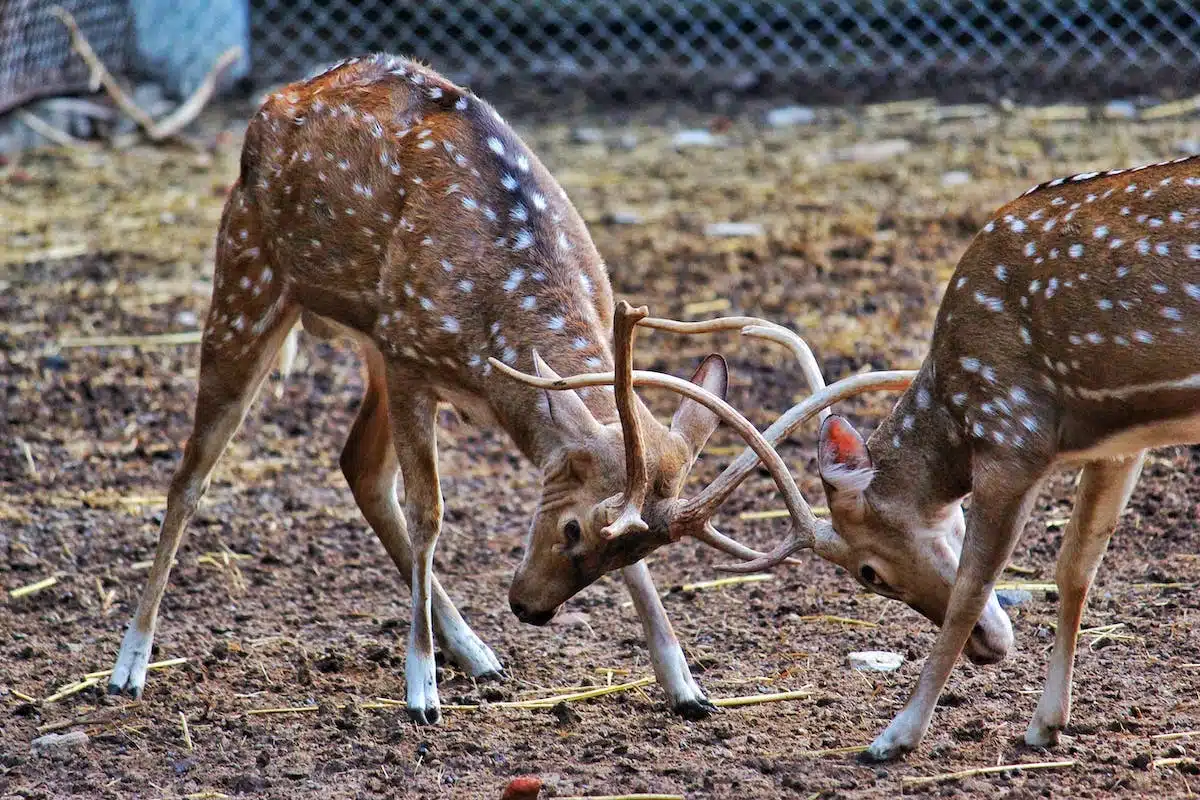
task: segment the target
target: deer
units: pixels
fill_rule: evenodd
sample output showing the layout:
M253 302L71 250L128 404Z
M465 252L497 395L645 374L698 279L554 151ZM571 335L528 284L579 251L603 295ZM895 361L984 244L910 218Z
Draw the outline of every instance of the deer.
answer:
M443 515L436 435L436 407L449 402L467 419L502 428L543 475L542 494L530 525L527 551L594 581L601 565L580 555L604 541L622 558L622 573L647 637L653 670L672 711L692 719L717 711L693 678L646 564L618 533L637 527L634 498L624 498L621 476L636 465L643 484L635 501L688 511L687 535L742 560L766 556L720 534L707 519L733 489L717 487L685 502L678 496L697 457L721 419L732 420L765 459L771 448L725 401L729 370L721 355L705 358L690 381L661 377L682 398L670 425L662 424L642 402L619 403L612 389L566 394L539 391L498 377L492 363L555 375L548 362L573 371L614 369L614 358L628 360L632 326L646 315L615 304L605 265L565 191L490 104L415 61L382 54L348 60L269 95L247 127L237 178L225 203L217 236L212 298L202 338L193 428L170 485L153 564L116 659L108 690L140 697L173 559L220 456L241 424L278 353L287 361L298 325L316 336L349 338L360 351L366 374L364 397L338 462L358 506L412 592L412 617L405 668L407 713L417 725L440 721L434 643L473 680L502 677L501 661L468 625L432 571ZM748 334L789 346L810 378L820 379L811 351L798 335L764 320L742 319ZM544 625L554 616L513 601L512 610L525 622ZM792 479L777 457L770 466L781 486ZM627 460L631 447L646 460Z
M1029 747L1052 748L1070 722L1072 678L1077 638L1089 590L1150 449L1200 442L1200 374L1194 344L1200 313L1200 155L1137 167L1084 173L1043 182L996 211L964 252L939 304L928 354L916 372L864 374L837 381L789 410L763 434L772 445L821 410L865 390L904 389L893 409L866 441L842 416L830 415L821 423L817 462L831 517L814 525L794 514L791 534L766 557L725 568L740 573L768 568L806 548L846 568L868 591L909 604L941 627L907 704L862 755L866 761L894 761L919 745L960 653L984 663L1001 659L1012 644L1011 624L996 602L994 588L1021 535L1045 477L1058 467L1081 468L1072 516L1064 531L1055 577L1060 596L1058 622L1045 685L1023 739ZM552 384L509 371L518 380L559 390L597 384L596 376L574 376ZM746 452L725 471L731 480L742 476L757 460Z

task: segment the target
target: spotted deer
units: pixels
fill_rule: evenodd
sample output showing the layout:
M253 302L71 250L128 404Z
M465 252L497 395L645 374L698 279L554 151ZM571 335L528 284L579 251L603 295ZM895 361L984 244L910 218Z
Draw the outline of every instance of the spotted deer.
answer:
M626 427L637 424L647 503L671 504L718 419L736 413L720 400L728 384L725 362L717 355L701 364L670 426L662 425L641 402L619 407L611 390L553 395L497 377L488 358L550 374L549 363L574 372L613 369L614 301L605 268L578 213L547 170L488 103L412 61L383 55L351 60L270 96L247 128L238 178L228 197L218 232L212 303L205 323L193 430L173 480L148 582L120 649L108 689L140 696L170 567L187 524L207 487L212 470L246 413L275 356L302 315L306 329L354 339L366 363L365 395L339 462L359 508L412 590L412 621L406 664L408 714L418 723L435 723L440 715L434 663L434 633L450 658L474 678L498 676L502 665L464 620L432 572L434 549L443 519L435 430L437 402L448 401L474 420L499 425L543 474L543 493L531 525L528 549L561 569L596 579L600 563L581 556L586 543L609 543L646 631L652 665L672 709L686 716L701 717L715 710L693 678L641 555L606 534L636 522L621 516ZM722 537L692 505L688 534L743 559L763 555ZM523 620L544 625L551 615L512 604ZM787 333L764 322L758 327L766 338L787 339ZM708 515L729 494L708 493ZM806 346L792 342L806 354L809 375L817 371ZM403 476L403 501L397 497L397 475Z
M866 442L842 417L830 416L821 427L817 461L831 513L831 523L802 524L768 557L736 566L737 572L766 568L806 547L843 566L871 591L906 602L942 627L908 704L865 752L867 760L892 760L917 746L928 728L937 700L964 645L975 661L998 661L1012 644L1011 626L995 600L993 588L1017 541L1045 476L1060 465L1083 465L1073 515L1064 533L1056 574L1061 603L1047 681L1024 738L1030 746L1053 747L1070 717L1071 676L1084 602L1112 533L1135 485L1147 449L1200 442L1200 374L1195 349L1200 327L1200 156L1134 168L1085 173L1043 183L997 211L962 256L938 311L930 351L916 374L860 375L836 383L787 412L763 435L772 445L817 411L860 391L909 385L895 407ZM756 458L747 452L726 471L733 479L745 474ZM578 376L563 385L594 385L594 376Z

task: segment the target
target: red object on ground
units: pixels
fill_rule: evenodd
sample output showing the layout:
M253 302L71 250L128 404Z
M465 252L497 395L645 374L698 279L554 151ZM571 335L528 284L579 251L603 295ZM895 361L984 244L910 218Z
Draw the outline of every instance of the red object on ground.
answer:
M539 777L535 775L524 775L510 780L500 800L536 800L542 787L542 783Z

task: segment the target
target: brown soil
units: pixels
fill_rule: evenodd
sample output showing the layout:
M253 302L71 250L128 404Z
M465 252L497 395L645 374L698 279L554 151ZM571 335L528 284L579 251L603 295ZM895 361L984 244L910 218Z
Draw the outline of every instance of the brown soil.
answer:
M1019 744L1044 674L1056 605L1045 593L1013 612L1018 645L999 666L957 668L924 745L903 763L878 768L811 751L867 744L902 704L934 639L934 628L903 606L861 593L845 574L812 557L764 582L700 591L670 590L665 601L701 684L715 697L811 688L809 698L731 710L699 723L671 717L655 685L572 705L571 710L449 710L438 728L414 728L401 710L359 708L378 697L402 698L409 593L356 509L335 463L360 397L361 376L352 350L304 339L299 372L284 386L270 385L220 466L182 549L163 608L154 659L187 657L187 664L152 673L143 701L112 700L92 688L53 703L30 703L111 664L153 552L165 489L189 429L197 359L194 346L58 348L61 337L193 330L208 304L212 238L223 188L236 172L236 137L223 136L213 159L172 150L29 154L0 169L0 216L9 232L0 272L0 581L7 590L57 575L58 584L0 607L0 797L465 797L495 800L511 776L540 773L548 796L660 791L698 798L897 796L905 779L1004 763L1068 759L1076 765L1055 771L992 774L908 789L911 794L1032 797L1190 796L1196 762L1153 766L1152 759L1192 756L1200 737L1163 740L1153 736L1200 728L1199 546L1200 449L1166 450L1153 456L1098 579L1084 627L1121 625L1110 638L1082 637L1073 724L1054 753L1033 752ZM809 337L831 380L863 367L913 367L922 356L941 288L970 237L994 207L1040 179L1171 156L1188 123L1044 122L1019 114L934 123L926 116L848 116L782 132L734 119L725 149L674 151L669 126L629 123L639 142L631 149L575 144L562 126L522 129L588 218L618 293L663 315L697 317L688 304L714 300L791 325ZM448 666L440 684L443 703L464 704L549 695L563 688L651 675L639 625L620 582L606 578L574 599L555 626L524 627L508 612L505 594L537 491L537 477L498 432L470 428L446 411L441 432L447 514L436 570L470 621L506 664L506 681L477 686ZM802 387L780 353L728 337L699 342L644 335L641 364L684 375L710 346L729 353L737 377L731 400L764 426ZM1016 555L1014 580L1049 581L1073 485L1066 473L1051 481ZM727 532L764 547L784 533L781 523L741 521L738 512L780 506L769 480L757 475L721 517ZM649 559L662 588L712 578L719 555L682 543ZM87 731L88 746L59 759L31 756L29 743L47 729ZM895 675L865 675L847 669L847 652L890 648L907 656ZM821 498L812 470L813 433L805 430L785 450L809 498ZM900 138L912 149L872 163L836 148ZM705 222L762 221L765 236L730 239L705 237ZM733 439L722 430L696 472L704 481L729 462ZM866 429L886 413L892 399L881 395L847 406ZM300 706L314 711L252 717L247 710ZM638 225L604 221L623 209L639 212ZM969 183L943 187L944 172L966 170Z

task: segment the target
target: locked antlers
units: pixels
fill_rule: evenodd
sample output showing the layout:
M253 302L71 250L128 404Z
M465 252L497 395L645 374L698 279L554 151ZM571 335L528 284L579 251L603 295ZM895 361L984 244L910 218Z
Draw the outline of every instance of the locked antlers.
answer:
M793 553L810 547L824 552L839 547L839 539L829 523L816 519L775 447L803 423L815 416L825 419L832 404L864 392L876 390L904 390L914 378L916 371L884 371L851 376L826 387L811 349L801 337L786 328L754 317L732 317L696 322L686 322L648 317L648 309L619 301L614 318L615 373L585 373L567 378L527 375L495 359L488 359L494 368L516 380L547 390L563 390L612 385L624 438L627 478L625 492L610 499L610 523L602 531L611 538L649 529L642 515L647 492L647 466L634 386L659 387L691 399L712 411L745 441L749 447L712 482L693 498L675 500L663 521L673 540L688 535L740 560L739 564L717 568L733 572L756 571L786 562ZM745 335L782 344L791 350L813 394L784 413L763 433L725 401L697 384L666 374L632 369L634 333L638 325L687 335L737 329ZM793 525L788 538L768 554L760 553L718 532L710 521L720 506L753 471L761 460L782 494Z

